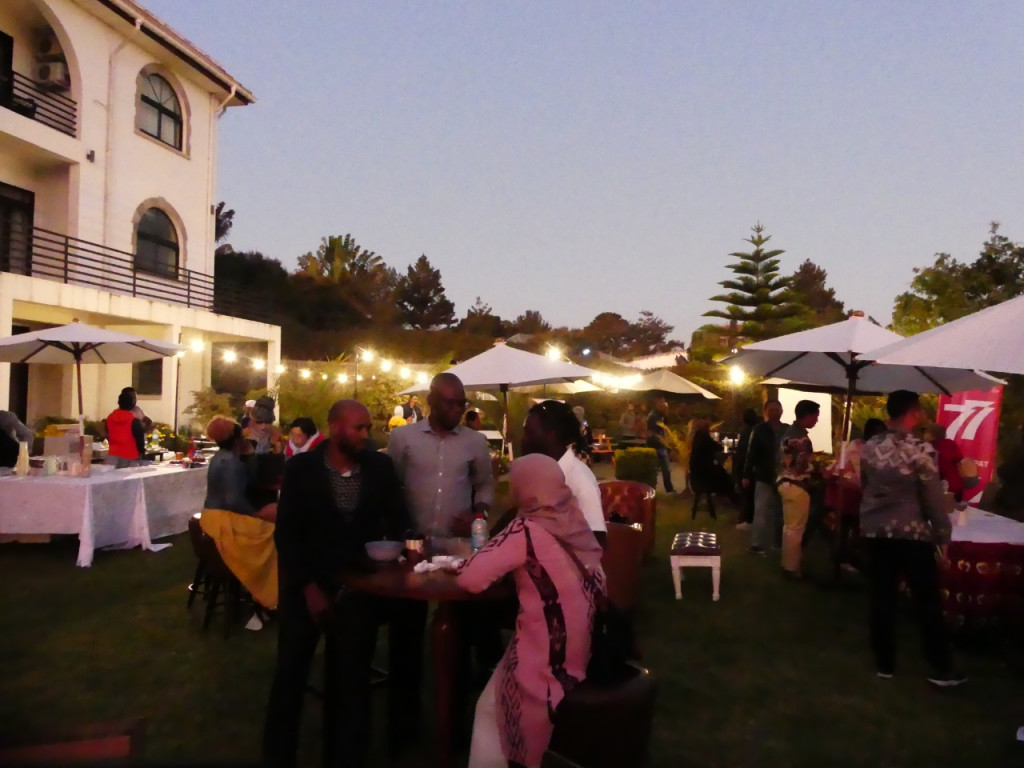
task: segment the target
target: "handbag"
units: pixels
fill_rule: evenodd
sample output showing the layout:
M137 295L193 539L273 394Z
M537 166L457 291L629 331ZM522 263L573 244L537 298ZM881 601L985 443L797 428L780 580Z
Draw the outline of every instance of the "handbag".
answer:
M585 590L590 594L595 606L591 640L591 653L586 672L586 680L597 685L613 685L625 674L632 674L628 665L629 660L635 656L635 634L631 618L612 603L601 586L596 574L588 570L565 542L555 537L579 572Z

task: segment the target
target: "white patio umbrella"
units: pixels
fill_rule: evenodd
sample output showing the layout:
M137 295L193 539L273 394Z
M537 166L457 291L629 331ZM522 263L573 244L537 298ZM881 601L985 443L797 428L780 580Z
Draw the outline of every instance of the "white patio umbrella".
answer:
M987 387L999 382L983 373L960 366L953 368L941 368L924 365L877 365L866 354L902 339L899 335L876 325L862 316L854 315L844 321L744 346L738 353L722 360L737 365L749 375L764 378L779 377L798 384L810 385L846 395L843 429L844 438L848 438L853 396L859 394L881 394L903 389L926 393L950 394L954 392Z
M83 420L83 398L81 372L81 364L112 364L140 362L174 355L184 349L179 345L83 324L76 320L70 324L12 336L0 339L0 362L51 364L75 364L77 378L79 421Z
M504 409L507 417L508 405L508 392L517 388L548 384L568 383L593 376L598 372L565 360L560 360L510 347L505 342L498 342L490 349L444 371L458 376L467 390L497 390L502 393ZM400 393L409 394L423 391L425 387L418 385Z
M1009 374L1024 374L1024 295L1004 302L872 351L864 356L883 365L912 365L944 370L967 367Z
M719 396L668 370L662 369L645 374L638 382L626 385L624 389L640 392L657 391L680 395L692 395L711 400L720 400Z

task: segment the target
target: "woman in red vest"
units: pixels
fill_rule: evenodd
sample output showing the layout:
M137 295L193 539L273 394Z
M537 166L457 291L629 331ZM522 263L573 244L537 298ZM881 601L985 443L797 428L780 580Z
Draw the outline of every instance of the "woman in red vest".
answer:
M108 457L113 460L116 468L122 468L136 465L144 454L145 434L143 424L133 413L134 403L130 394L122 393L118 399L118 409L112 412L106 419L106 426L109 448Z

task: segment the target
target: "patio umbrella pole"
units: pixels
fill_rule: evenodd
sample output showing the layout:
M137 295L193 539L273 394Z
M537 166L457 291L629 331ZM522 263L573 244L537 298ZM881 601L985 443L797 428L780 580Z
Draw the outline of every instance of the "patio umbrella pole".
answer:
M84 436L84 417L83 394L82 374L81 367L82 362L80 355L76 355L75 362L76 367L79 420L80 434Z
M508 437L508 398L509 384L503 384L499 387L503 397L504 415L502 427L504 444L510 458L512 454L511 448Z

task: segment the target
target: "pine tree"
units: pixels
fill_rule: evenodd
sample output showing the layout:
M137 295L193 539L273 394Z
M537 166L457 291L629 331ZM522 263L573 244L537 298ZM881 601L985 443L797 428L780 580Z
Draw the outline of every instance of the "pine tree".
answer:
M798 309L789 302L790 279L779 274L779 259L784 250L764 250L769 238L760 222L752 228L753 235L745 240L755 248L749 253L736 252L729 255L738 261L727 266L737 277L719 283L729 292L715 296L710 300L727 304L726 308L709 311L704 316L721 318L729 321L728 326L722 329L722 334L729 337L734 344L739 337L755 341L775 336L780 321L795 314Z
M420 256L416 263L407 268L407 273L399 282L396 294L397 304L404 322L414 328L448 327L454 322L454 305L446 296L439 270L433 267L425 254Z

